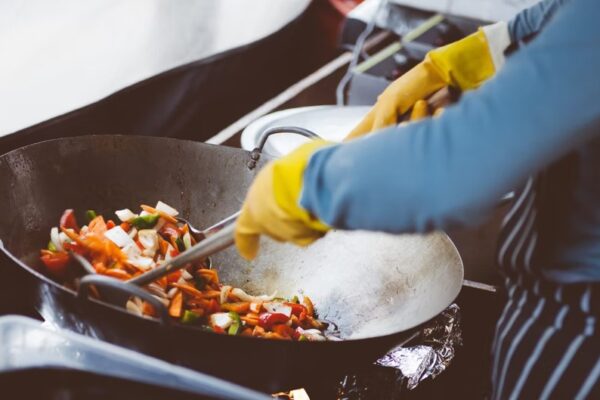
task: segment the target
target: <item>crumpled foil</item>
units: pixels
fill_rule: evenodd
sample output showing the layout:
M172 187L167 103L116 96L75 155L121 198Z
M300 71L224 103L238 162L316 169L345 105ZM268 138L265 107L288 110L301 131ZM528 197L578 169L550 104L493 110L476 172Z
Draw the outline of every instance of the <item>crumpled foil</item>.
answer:
M407 345L394 348L379 360L370 368L345 377L338 387L338 399L342 400L401 399L401 392L406 389L411 390L417 387L419 383L428 378L435 378L449 366L455 354L455 347L462 345L462 333L460 323L460 309L458 305L452 304L423 328L417 338L413 340Z

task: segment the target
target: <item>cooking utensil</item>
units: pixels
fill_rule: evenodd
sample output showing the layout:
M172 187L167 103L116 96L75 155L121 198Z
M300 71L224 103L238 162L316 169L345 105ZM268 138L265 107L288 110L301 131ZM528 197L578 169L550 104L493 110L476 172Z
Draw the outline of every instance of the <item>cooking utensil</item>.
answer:
M331 232L308 248L280 244L267 239L261 240L261 255L251 263L241 259L234 248L224 249L210 258L222 281L255 294L278 292L279 297L305 293L313 300L320 317L335 322L346 340L339 342L288 342L213 334L191 326L135 316L119 307L77 293L47 276L39 260L39 250L48 240L49 229L67 207L77 210L94 209L106 215L114 210L162 200L199 225L208 224L240 209L249 185L269 157L262 155L255 169L248 169L249 153L240 149L165 138L120 136L88 136L47 141L21 148L0 157L0 237L5 243L0 253L1 293L16 293L13 301L33 307L51 324L114 343L269 392L320 384L372 361L409 337L417 327L445 309L460 291L463 273L461 260L451 241L442 233L400 236L365 232Z
M203 230L200 230L192 225L188 220L182 217L176 217L177 221L181 223L187 224L191 234L198 243L203 240L207 237L219 231L224 227L236 221L236 220L240 213L240 211L235 213L215 224Z

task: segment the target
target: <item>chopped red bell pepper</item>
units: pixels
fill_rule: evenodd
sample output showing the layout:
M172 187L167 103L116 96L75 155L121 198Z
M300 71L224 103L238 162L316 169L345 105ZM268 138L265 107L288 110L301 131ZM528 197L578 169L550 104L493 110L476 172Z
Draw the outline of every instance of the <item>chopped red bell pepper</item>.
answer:
M300 304L289 302L285 302L284 304L292 308L292 314L298 317L299 317L302 312L307 312L307 310L305 306Z
M69 250L73 252L81 255L85 255L87 251L86 250L82 245L76 242L67 242L63 243L64 250Z
M115 227L116 225L114 221L112 220L108 220L106 223L106 225L107 229L111 229Z
M167 282L170 283L174 283L178 282L182 274L181 270L177 270L167 275Z
M41 260L52 274L58 277L62 277L66 272L68 263L70 258L67 252L53 252L45 250L42 250Z
M77 232L79 232L79 227L76 219L75 214L73 209L68 209L63 212L63 213L60 219L60 226L61 228L72 229L76 231Z
M173 237L177 239L180 235L180 232L181 233L179 229L176 225L169 222L168 222L164 224L164 225L160 230L159 232L160 234L169 238Z
M212 329L214 333L223 334L225 333L225 330L222 328L218 326L213 326Z
M270 329L273 325L278 324L286 323L289 319L285 314L277 313L262 313L259 317L259 326L260 326L266 329Z
M211 299L207 308L207 310L209 313L213 313L220 312L221 310L221 308L219 304L215 298Z

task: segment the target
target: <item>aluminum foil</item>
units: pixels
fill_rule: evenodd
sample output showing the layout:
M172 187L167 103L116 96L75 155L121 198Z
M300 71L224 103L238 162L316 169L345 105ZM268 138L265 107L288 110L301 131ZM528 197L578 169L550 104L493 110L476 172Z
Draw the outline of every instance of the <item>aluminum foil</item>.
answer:
M408 389L414 389L421 381L430 377L435 378L448 367L455 354L455 347L462 344L459 309L458 305L452 304L439 316L423 329L422 336L418 341L423 344L406 347L397 347L376 362L376 365L398 369L406 379L406 385Z
M345 377L339 385L338 394L338 400L401 399L401 393L406 390L411 390L418 386L420 382L428 378L434 379L449 366L455 354L455 347L462 345L462 333L460 323L460 309L457 304L452 304L443 312L429 323L420 331L418 336L407 345L394 348L372 366L367 369Z

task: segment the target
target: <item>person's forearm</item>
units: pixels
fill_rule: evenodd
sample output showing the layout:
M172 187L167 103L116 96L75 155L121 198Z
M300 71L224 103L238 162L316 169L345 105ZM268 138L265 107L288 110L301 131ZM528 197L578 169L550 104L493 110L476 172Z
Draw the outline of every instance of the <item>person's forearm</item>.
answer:
M598 131L600 120L600 40L600 25L596 22L600 14L600 3L594 0L571 0L533 42L513 57L499 74L477 91L465 95L459 104L446 110L441 117L382 132L357 141L321 150L312 157L306 171L301 205L325 222L339 228L380 230L394 232L419 232L456 225L475 223L487 214L503 193L514 188L523 179L582 143Z

